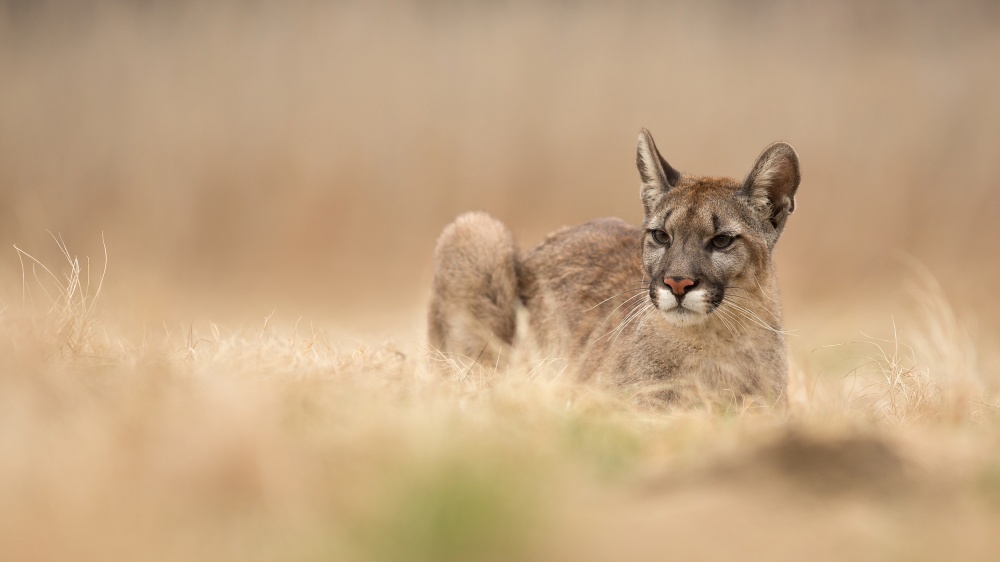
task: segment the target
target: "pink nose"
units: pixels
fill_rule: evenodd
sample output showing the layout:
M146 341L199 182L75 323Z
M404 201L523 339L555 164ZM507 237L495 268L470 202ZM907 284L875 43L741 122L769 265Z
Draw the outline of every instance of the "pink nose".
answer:
M671 277L664 277L664 283L671 288L672 294L679 296L684 295L687 289L695 285L696 281L687 278Z

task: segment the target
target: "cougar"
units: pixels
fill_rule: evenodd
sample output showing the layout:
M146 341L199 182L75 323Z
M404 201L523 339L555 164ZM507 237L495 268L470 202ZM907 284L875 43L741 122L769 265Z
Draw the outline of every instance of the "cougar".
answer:
M461 215L442 232L435 247L432 295L428 321L430 345L457 360L496 368L513 351L528 347L567 361L580 378L624 389L632 396L670 402L710 392L746 399L752 397L781 401L787 382L787 359L772 252L794 207L800 176L798 156L790 145L778 141L764 149L742 182L726 178L693 176L677 172L660 154L649 131L642 129L638 137L637 158L644 218L641 228L610 217L553 232L529 252L519 252L511 232L503 223L480 211Z

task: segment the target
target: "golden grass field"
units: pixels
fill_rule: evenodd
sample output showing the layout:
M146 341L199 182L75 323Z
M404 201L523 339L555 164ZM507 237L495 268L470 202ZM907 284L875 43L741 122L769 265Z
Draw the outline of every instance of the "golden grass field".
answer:
M0 560L941 560L995 560L1000 552L1000 304L994 288L1000 265L993 242L1000 237L1000 11L990 2L738 3L401 2L24 2L0 0L0 243L0 406ZM423 329L434 237L454 215L482 208L507 222L525 247L555 228L601 216L641 219L633 145L640 126L650 128L671 165L698 174L741 176L768 142L786 139L797 148L804 169L797 207L776 251L792 361L788 407L712 405L678 411L643 411L623 396L574 383L544 360L495 372L455 369L425 345Z

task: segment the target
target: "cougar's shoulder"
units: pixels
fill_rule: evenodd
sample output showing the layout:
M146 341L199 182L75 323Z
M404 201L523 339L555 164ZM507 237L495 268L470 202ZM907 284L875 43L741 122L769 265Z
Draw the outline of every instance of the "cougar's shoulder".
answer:
M529 300L535 296L542 287L557 291L567 302L580 301L589 301L588 295L592 293L596 296L604 293L605 288L623 275L641 274L640 248L641 244L641 229L616 218L602 218L579 225L561 229L551 234L521 258L518 270L522 299Z
M565 350L575 355L590 343L594 332L616 304L608 297L622 292L627 286L640 287L642 274L640 254L641 230L617 218L603 218L576 226L564 228L550 235L522 257L518 269L519 293L529 317L535 342L545 347Z

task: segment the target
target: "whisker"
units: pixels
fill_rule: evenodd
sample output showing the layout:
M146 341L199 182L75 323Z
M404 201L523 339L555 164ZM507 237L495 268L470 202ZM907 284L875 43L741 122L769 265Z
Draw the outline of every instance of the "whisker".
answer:
M619 324L613 329L596 340L597 341L604 338L618 333L625 328L630 321L643 311L645 310L644 306L653 306L652 303L646 302L640 302L633 305L632 307Z
M645 306L638 305L632 309L628 315L620 322L615 331L620 333L624 328L640 314L644 312L649 306L652 306L652 303L645 303L644 302Z
M640 318L636 327L636 331L639 332L642 328L644 324L649 318L654 310L655 307L651 306L646 309L646 310Z
M737 337L736 333L735 333L733 328L730 324L726 317L722 314L717 314L717 318L727 329L733 338L736 339ZM717 307L716 312L720 312Z
M728 304L733 308L733 310L739 313L747 319L757 324L761 327L782 335L790 335L790 332L778 329L766 323L754 312L735 303L730 301Z
M627 313L626 312L623 320L619 322L616 326L606 333L599 337L594 340L594 342L600 341L602 339L609 336L615 332L623 323L627 321L631 314L633 313L641 307L643 303L642 301L638 302L639 303L634 303ZM605 321L608 319L606 317Z
M768 294L761 286L759 280L756 280L755 282L761 294L766 298L773 304L777 304L777 299Z
M732 302L726 302L724 299L723 305L719 308L727 307L725 309L730 318L741 327L745 333L749 331L751 327L746 323L749 319L743 314L734 308Z
M745 306L757 305L764 310L767 314L773 318L776 323L781 323L781 318L767 307L757 300L746 296L730 295L726 295L726 298L741 299L740 302L743 302Z
M599 327L604 325L613 314L628 302L633 300L646 294L644 289L643 290L625 300L609 312L606 316L598 326ZM632 304L638 304L637 302Z
M744 322L732 311L725 308L726 303L724 301L723 304L717 307L716 311L724 315L728 320L732 322L737 329L737 334L739 334L739 328L743 328L744 334L748 328Z
M636 327L636 331L639 332L645 322L655 311L656 307L651 304L646 311L640 319L638 324Z
M732 307L733 310L743 315L747 319L761 326L773 330L777 329L766 323L756 313L749 309L734 302L727 303Z
M612 339L612 343L616 341L621 335L625 330L628 324L634 322L638 318L643 315L647 314L654 305L652 303L648 303L642 309L621 323L616 331L617 332Z
M781 323L781 318L755 295L748 290L742 287L731 286L727 286L723 288L727 290L733 289L743 291L744 294L737 294L727 293L725 297L729 297L741 299L752 302L758 305L762 308L777 322ZM776 305L776 301L761 290L761 296L771 303ZM758 284L758 288L760 288L759 283Z
M592 307L587 309L585 312L588 312L598 307L608 301L620 295L630 292L630 291L645 292L647 288L645 287L640 287L638 288L632 288L624 290L609 297L599 302Z

